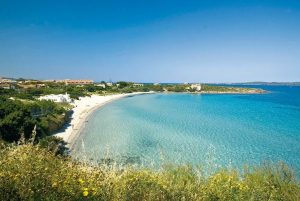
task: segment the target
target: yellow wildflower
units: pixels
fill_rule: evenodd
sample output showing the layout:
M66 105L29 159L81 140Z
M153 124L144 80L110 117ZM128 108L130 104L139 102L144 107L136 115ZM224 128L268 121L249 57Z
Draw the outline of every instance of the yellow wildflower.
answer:
M89 192L87 191L83 191L83 196L86 196L84 197L88 196Z
M80 178L79 180L78 178L79 183L82 184L85 182Z

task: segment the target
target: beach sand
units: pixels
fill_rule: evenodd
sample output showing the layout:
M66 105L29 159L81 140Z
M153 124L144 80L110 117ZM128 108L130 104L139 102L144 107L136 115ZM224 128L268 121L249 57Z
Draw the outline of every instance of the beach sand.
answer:
M119 94L102 96L98 95L93 95L89 97L80 97L80 99L79 100L75 100L72 104L74 106L73 111L70 122L63 131L59 132L54 135L55 136L63 138L64 141L68 143L67 147L68 146L71 150L77 138L80 134L87 120L88 116L94 112L95 110L104 105L114 100L115 100L128 96L144 94L149 93L153 93L151 92L137 92L133 93Z

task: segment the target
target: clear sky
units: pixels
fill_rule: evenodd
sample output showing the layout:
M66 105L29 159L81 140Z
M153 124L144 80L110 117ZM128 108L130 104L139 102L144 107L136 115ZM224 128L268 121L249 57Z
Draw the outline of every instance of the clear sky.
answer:
M28 0L0 0L0 76L33 78L40 79L92 79L97 81L106 80L116 81L121 80L143 82L229 82L252 81L300 81L300 0L180 0L100 0L90 1L38 0L34 1Z

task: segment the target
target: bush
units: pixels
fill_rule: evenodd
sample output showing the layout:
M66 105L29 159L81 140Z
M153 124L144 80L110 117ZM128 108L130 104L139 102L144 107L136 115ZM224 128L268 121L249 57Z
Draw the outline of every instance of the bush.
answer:
M19 146L12 146L0 149L0 200L117 200L232 200L277 200L292 201L299 200L300 194L300 186L291 172L286 165L282 164L275 166L266 165L258 167L254 167L241 174L233 170L222 170L209 176L204 176L200 170L191 166L167 167L160 171L128 168L120 169L108 168L105 166L91 166L74 161L68 157L56 156L52 151L36 146L27 144Z
M53 136L48 136L44 138L43 138L40 140L38 145L43 148L48 149L46 150L50 151L56 155L67 156L68 154L68 148L66 147L67 143L61 138L60 138Z
M6 98L0 97L0 139L10 142L18 141L22 133L27 140L31 135L32 131L35 125L37 125L37 138L43 137L48 135L61 128L68 118L66 110L60 105L50 101L36 101L24 102L16 100L11 100Z
M21 134L24 133L25 137L29 137L31 134L33 128L36 123L36 120L31 117L31 114L29 110L22 103L18 101L14 101L7 99L1 98L0 101L0 138L4 140L9 142L16 141L20 138Z

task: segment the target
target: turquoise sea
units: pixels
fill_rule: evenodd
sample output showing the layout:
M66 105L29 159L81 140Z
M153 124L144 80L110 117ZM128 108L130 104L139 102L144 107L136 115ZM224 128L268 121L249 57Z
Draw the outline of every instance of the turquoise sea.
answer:
M227 167L236 167L240 168L245 164L257 164L267 161L284 161L299 172L300 168L300 86L251 86L267 90L271 93L252 95L222 95L168 94L160 93L156 94L132 96L115 101L95 111L90 117L82 134L79 138L73 152L74 156L87 158L97 162L103 159L109 159L119 164L133 163L140 165L157 167L163 164L171 163L182 164L187 163L195 165L201 164L211 165L210 168Z

